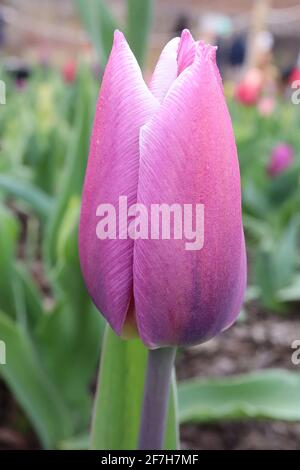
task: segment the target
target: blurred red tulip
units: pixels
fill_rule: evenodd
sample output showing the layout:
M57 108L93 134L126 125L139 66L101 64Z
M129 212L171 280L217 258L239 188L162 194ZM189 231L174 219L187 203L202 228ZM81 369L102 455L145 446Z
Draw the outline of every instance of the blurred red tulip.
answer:
M300 70L299 68L295 68L291 73L289 77L289 81L288 79L290 85L291 85L296 81L300 81Z
M260 97L262 91L263 83L263 77L261 72L257 69L249 70L241 82L237 86L235 92L235 96L236 100L245 105L250 106L256 105Z
M73 60L67 60L69 61L65 62L62 68L62 76L65 83L72 83L75 81L77 73L77 65L75 61Z

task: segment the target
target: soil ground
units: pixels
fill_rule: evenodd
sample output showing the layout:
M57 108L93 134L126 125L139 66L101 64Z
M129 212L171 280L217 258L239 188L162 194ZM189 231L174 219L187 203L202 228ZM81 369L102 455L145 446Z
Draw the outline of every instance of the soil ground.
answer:
M283 368L300 372L300 366L295 366L291 361L292 350L291 345L295 339L300 339L300 316L298 310L288 315L258 312L253 305L247 315L245 321L237 323L227 331L204 345L186 350L180 355L177 367L178 380L193 377L219 377L259 370L266 368ZM181 428L182 449L243 449L260 450L265 449L300 450L300 423L292 423L268 421L248 421L213 424L185 425Z

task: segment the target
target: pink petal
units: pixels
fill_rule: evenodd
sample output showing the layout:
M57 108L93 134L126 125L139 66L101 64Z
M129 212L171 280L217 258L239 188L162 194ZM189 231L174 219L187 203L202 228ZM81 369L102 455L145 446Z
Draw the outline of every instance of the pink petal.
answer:
M161 102L162 102L170 87L177 77L178 72L177 57L179 43L180 39L177 37L170 40L164 48L161 54L158 62L155 68L149 87L154 96Z
M185 29L181 35L180 42L178 50L177 63L178 61L178 75L186 68L192 64L194 60L196 51L196 43L193 38L189 30Z
M237 280L235 302L231 309L231 313L226 320L226 321L222 330L223 331L229 328L235 321L240 311L243 302L247 281L247 267L246 250L244 233L242 233L242 238L241 242L242 244L241 249L242 255L240 261L240 273Z
M198 46L196 58L191 66L185 69L169 92L158 111L141 131L140 148L141 157L138 194L138 202L145 204L150 212L150 204L205 204L204 245L200 251L186 251L185 240L136 240L134 250L134 291L137 322L140 334L145 344L152 348L162 345L194 344L202 342L212 337L232 322L239 312L245 286L246 271L241 212L240 178L236 148L230 119L215 63L215 49Z
M168 42L161 54L153 74L149 87L154 96L161 102L162 102L173 84L182 71L193 63L195 57L196 49L199 43L200 42L195 42L190 32L186 29L182 33L180 38L175 38Z
M158 103L145 85L138 65L124 37L120 32L116 32L112 52L105 72L97 106L83 194L79 236L79 247L82 272L90 295L97 307L117 332L121 332L132 295L133 271L133 242L130 238L123 240L99 240L96 235L96 228L100 218L96 216L97 207L103 203L109 203L118 208L119 196L128 196L128 205L136 203L139 165L139 129L149 118L157 107Z

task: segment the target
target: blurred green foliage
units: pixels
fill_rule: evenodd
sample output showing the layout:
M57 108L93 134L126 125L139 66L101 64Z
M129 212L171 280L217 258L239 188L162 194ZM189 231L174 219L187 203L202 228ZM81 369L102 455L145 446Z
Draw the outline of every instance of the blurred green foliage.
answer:
M152 17L153 0L128 0L123 3L127 3L126 25L119 25L117 20L108 7L108 3L104 0L75 0L75 5L83 23L96 50L100 64L105 65L111 49L114 30L119 29L124 30L129 44L139 63L143 65L145 57Z
M257 296L260 303L267 309L279 312L284 312L289 308L288 302L300 301L299 277L300 269L299 243L300 225L300 144L299 126L300 108L288 102L278 100L274 113L266 117L260 115L255 107L251 108L240 105L234 102L231 103L231 114L233 121L239 156L242 185L243 207L243 220L246 234L249 266L249 284L256 287ZM272 149L281 142L289 144L294 150L295 156L293 163L290 167L280 174L271 178L266 170Z
M86 293L80 270L77 243L77 234L81 194L88 150L90 131L98 85L87 67L81 67L75 83L68 85L64 84L59 75L51 72L46 75L34 74L23 90L14 89L8 78L8 106L2 107L0 197L0 256L1 260L0 293L0 335L7 345L7 364L0 372L25 410L45 447L56 447L61 440L69 438L87 428L90 417L91 397L89 390L92 384L99 355L103 326L103 322Z

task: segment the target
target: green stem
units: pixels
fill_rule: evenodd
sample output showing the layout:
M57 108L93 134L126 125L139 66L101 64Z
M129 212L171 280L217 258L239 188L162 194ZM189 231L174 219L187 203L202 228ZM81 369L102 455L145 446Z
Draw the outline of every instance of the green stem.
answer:
M162 450L164 437L167 412L170 390L171 376L176 353L176 348L162 348L164 349L150 350L148 354L148 361L144 392L144 400L143 404L138 448L144 450Z

